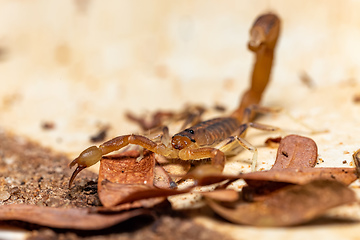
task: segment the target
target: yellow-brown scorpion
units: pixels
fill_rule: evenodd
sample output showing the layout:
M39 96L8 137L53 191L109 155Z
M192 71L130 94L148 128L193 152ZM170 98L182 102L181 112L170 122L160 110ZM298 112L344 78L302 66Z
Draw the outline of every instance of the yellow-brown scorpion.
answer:
M251 87L243 96L239 108L233 112L230 116L217 118L201 122L172 136L171 143L157 143L144 136L134 134L119 136L112 139L98 146L92 146L83 151L78 157L71 162L69 166L72 167L76 164L78 165L69 182L69 188L75 177L81 170L90 166L101 160L102 156L122 148L130 144L138 145L155 153L170 158L178 158L182 160L192 160L210 158L212 164L197 170L200 175L202 171L208 172L211 171L222 172L226 160L225 153L225 149L229 149L232 145L240 145L253 153L252 164L252 170L255 170L257 159L257 150L242 138L245 134L248 127L252 127L272 131L277 129L277 128L251 122L256 112L261 111L269 112L273 109L258 106L261 96L269 80L274 55L274 51L280 31L280 19L274 14L264 14L257 19L250 30L250 39L248 48L256 54L256 59L253 70Z

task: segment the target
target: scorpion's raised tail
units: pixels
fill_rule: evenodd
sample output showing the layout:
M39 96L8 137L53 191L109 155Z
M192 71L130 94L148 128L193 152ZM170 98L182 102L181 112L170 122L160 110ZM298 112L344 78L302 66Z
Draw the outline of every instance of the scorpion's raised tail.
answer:
M254 64L250 88L244 93L239 106L231 116L237 118L241 122L243 122L244 112L246 108L252 105L257 105L261 102L262 95L269 81L271 72L274 55L274 51L280 32L280 20L277 15L270 13L259 16L254 23L250 31L250 39L248 45L249 50L250 50L256 54L256 60ZM254 116L247 120L251 121Z

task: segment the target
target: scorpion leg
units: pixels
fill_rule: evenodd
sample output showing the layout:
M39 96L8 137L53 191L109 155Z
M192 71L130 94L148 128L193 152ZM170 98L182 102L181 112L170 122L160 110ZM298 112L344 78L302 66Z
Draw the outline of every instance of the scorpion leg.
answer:
M118 150L130 144L135 144L147 149L158 154L171 157L175 157L178 155L171 148L167 147L163 144L157 144L151 140L143 136L139 135L124 135L112 139L102 144L98 147L92 146L83 151L79 156L72 161L69 165L70 168L77 164L78 164L70 179L69 183L69 187L70 187L77 174L82 170L93 165L101 160L102 156L114 151Z
M163 127L162 131L161 142L166 146L168 146L170 144L171 140L171 139L168 127L166 126L164 127Z
M281 128L269 125L258 123L252 122L245 124L248 125L250 127L261 130L268 131L280 131L281 129Z
M180 159L185 160L190 160L207 158L211 158L212 165L202 165L195 168L190 174L196 178L200 178L204 176L217 173L221 173L223 171L226 159L224 152L235 147L235 145L239 145L245 149L253 153L251 169L253 171L255 171L257 162L258 154L257 148L253 146L245 140L239 137L231 137L224 141L228 141L222 146L218 149L219 148L206 147L194 149L185 149L180 151L179 154Z
M257 161L258 157L258 153L257 148L253 146L248 142L244 139L238 137L234 138L238 141L235 141L242 146L244 148L248 150L253 153L251 169L251 170L253 173L256 169Z
M244 111L243 118L241 122L244 123L250 122L254 119L256 114L259 113L279 113L283 109L279 107L268 107L262 106L255 104L252 105L248 106Z
M244 138L249 127L261 130L268 131L279 131L282 129L277 127L276 127L259 123L248 122L250 123L245 123L239 126L238 136L241 136L239 137Z
M195 168L190 174L196 178L199 178L203 176L215 173L220 173L223 171L226 159L225 154L220 150L216 148L208 147L205 147L201 148L192 148L180 150L179 154L179 158L182 160L191 160L209 158L211 159L211 165L202 165Z
M227 153L239 146L251 152L253 155L251 162L252 162L251 169L251 171L255 171L258 157L258 153L257 148L252 145L252 144L248 142L244 139L240 137L236 136L232 136L228 138L226 143L221 146L219 146L219 149L223 152Z
M298 124L309 130L311 134L322 133L327 132L327 130L317 130L306 124L300 120L291 115L289 112L284 109L280 107L266 107L254 104L246 108L244 112L243 117L242 123L249 123L249 127L250 126L257 129L268 131L275 131L280 130L282 129L278 128L267 125L256 123L251 122L251 121L254 117L256 113L262 113L266 114L269 113L273 114L281 112Z

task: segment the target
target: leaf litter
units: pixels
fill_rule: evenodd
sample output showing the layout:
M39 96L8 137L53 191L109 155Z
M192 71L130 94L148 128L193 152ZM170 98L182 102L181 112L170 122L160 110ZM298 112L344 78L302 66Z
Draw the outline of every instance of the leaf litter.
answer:
M356 199L354 192L339 182L330 180L316 180L303 185L298 185L288 186L262 201L252 202L237 201L232 206L226 206L218 203L211 199L208 199L208 204L217 214L234 223L258 226L266 226L275 227L296 225L307 222L321 215L326 211L332 208L345 204L354 202Z
M0 229L19 229L29 230L27 239L69 239L74 240L87 238L99 240L114 239L144 239L144 235L148 239L226 239L230 238L215 231L204 227L176 212L169 211L169 205L160 205L161 209L149 208L143 209L140 204L137 208L132 207L115 211L110 208L105 210L98 197L96 174L86 170L82 172L81 178L75 179L73 188L68 189L68 183L71 172L67 166L69 159L64 155L55 153L48 149L26 139L0 130L0 191L11 195L0 201Z
M161 188L154 185L155 173L154 168L161 167L156 161L155 154L148 151L144 152L143 159L139 160L139 152L133 150L118 154L105 157L101 162L97 190L102 206L80 208L50 208L46 206L17 204L0 206L0 220L19 220L56 228L96 230L112 226L135 216L150 214L155 207L168 202L166 197L191 192L196 186L218 183L214 190L201 192L203 197L210 208L225 219L234 223L259 226L288 226L302 224L322 215L328 210L337 206L350 203L356 200L354 192L346 186L357 179L357 173L355 168L314 168L317 160L317 149L316 144L312 139L296 135L289 135L281 140L273 168L267 171L253 172L230 176L219 174L204 176L195 180L194 186L183 189L174 189L168 180ZM247 184L240 193L230 189L226 189L228 182L244 178ZM184 174L183 178L191 178L191 173ZM162 176L163 179L172 178L168 176Z

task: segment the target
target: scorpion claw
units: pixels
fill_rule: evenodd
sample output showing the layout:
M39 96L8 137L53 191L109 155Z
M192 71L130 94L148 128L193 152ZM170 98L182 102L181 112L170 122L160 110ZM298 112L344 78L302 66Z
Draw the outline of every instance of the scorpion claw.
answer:
M76 164L78 164L77 168L76 168L71 177L69 183L69 188L70 188L73 181L79 172L86 168L91 166L98 162L102 157L102 151L97 147L96 146L92 146L83 151L82 153L69 164L70 169L71 168Z
M77 159L79 158L74 159L72 162L71 161L68 165L70 169L74 166L75 166L76 163L77 165Z
M78 166L73 173L69 181L69 189L70 189L73 182L75 178L79 172L86 168L86 166Z

